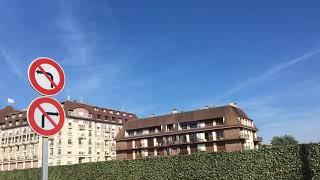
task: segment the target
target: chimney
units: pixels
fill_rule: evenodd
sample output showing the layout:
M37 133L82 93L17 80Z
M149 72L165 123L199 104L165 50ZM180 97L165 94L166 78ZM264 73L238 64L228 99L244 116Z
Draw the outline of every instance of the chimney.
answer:
M234 102L232 102L227 105L232 106L238 108L237 104Z
M172 114L174 114L178 113L178 110L175 108L172 109Z

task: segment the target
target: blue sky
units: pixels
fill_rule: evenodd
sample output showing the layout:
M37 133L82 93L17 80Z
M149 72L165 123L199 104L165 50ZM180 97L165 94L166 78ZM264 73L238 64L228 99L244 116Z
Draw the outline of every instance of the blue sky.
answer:
M320 112L320 78L319 74L320 60L320 22L320 3L316 1L267 1L263 2L249 1L141 1L27 1L1 0L0 5L0 79L1 86L0 107L6 106L8 97L14 99L16 108L26 108L31 100L39 95L28 85L26 73L29 63L37 57L46 56L58 60L65 70L67 78L66 86L63 92L56 97L60 100L66 100L68 95L73 99L83 98L84 102L101 106L121 109L135 113L143 117L152 113L159 114L168 113L173 107L185 111L202 107L206 105L222 105L235 101L254 120L266 142L276 135L290 134L303 142L320 141L320 120L318 116Z

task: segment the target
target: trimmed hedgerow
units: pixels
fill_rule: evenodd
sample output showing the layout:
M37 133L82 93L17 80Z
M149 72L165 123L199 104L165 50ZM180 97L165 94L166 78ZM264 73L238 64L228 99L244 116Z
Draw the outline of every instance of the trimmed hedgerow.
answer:
M111 161L64 166L49 167L49 180L87 179L92 180L119 179L212 179L290 179L316 179L320 177L320 144L302 144L295 146L275 147L249 151L226 153L204 153L182 156L164 157L136 160ZM40 169L29 169L25 170L18 170L0 173L0 179L11 180L35 180L40 179Z

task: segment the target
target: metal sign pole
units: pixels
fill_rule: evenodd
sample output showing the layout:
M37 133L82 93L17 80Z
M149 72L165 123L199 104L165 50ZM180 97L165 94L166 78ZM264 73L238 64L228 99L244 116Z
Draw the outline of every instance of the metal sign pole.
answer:
M41 176L41 180L48 180L48 137L42 137L42 161Z

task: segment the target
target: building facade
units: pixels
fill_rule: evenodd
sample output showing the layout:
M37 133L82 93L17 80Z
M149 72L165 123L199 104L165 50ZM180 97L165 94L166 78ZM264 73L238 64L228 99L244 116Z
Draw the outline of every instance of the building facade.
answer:
M66 101L61 103L63 105L66 115L66 120L62 129L59 133L53 136L48 138L48 160L49 166L63 165L102 161L116 159L116 142L114 138L125 122L136 119L136 115L125 112L92 106L74 101ZM0 170L4 171L9 170L41 167L42 148L42 137L34 133L27 123L26 110L18 111L9 106L0 111Z
M207 107L203 109L187 112L177 112L175 109L171 114L160 116L153 116L149 118L133 120L126 122L116 137L117 159L121 160L128 159L138 159L146 157L165 156L188 154L202 152L208 152L239 151L249 149L256 149L262 140L257 134L258 130L251 119L239 108L233 103L225 106L211 108Z

